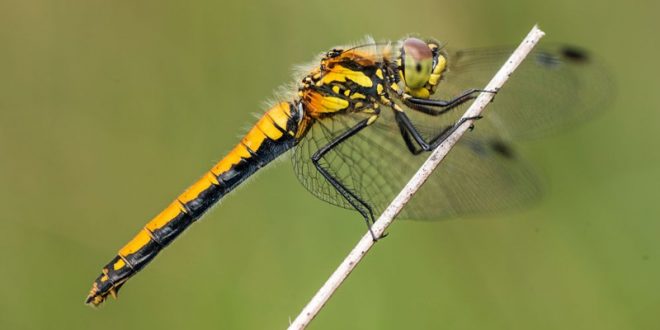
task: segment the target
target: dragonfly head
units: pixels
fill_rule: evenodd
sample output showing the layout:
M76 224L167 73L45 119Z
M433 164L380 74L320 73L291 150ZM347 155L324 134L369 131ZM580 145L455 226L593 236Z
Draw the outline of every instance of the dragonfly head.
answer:
M413 37L409 37L402 42L398 62L400 77L404 83L406 93L419 98L428 98L433 92L440 79L442 73L446 67L446 59L440 50L441 48L438 42L434 41L426 41Z

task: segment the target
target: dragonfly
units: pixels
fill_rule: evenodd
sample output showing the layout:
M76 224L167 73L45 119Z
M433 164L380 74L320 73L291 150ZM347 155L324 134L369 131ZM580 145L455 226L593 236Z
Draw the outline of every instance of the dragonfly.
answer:
M336 47L320 55L311 64L300 69L295 85L267 110L234 148L207 172L143 227L102 270L94 282L85 303L97 306L109 296L115 297L120 288L217 202L257 171L293 148L292 163L297 178L308 191L325 202L357 211L369 227L426 158L424 154L438 146L455 128L466 123L457 110L468 105L511 53L513 47L501 47L451 51L438 41L410 36L395 42L377 42L369 38L356 46ZM539 181L515 149L514 143L544 136L587 119L608 103L609 87L606 71L587 51L573 46L551 44L538 47L525 61L495 98L484 118L475 118L474 129L461 140L398 217L405 219L428 220L445 219L475 213L510 209L536 199L540 191Z

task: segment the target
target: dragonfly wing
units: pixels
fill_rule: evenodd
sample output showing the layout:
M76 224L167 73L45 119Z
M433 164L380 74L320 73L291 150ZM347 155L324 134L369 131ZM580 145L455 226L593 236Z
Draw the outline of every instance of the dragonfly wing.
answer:
M382 169L378 156L392 153L391 147L397 147L389 143L384 143L377 134L369 134L373 127L368 127L331 150L320 161L320 165L327 169L329 173L350 190L355 193L372 206L380 202L380 198L371 187L377 185L387 189L396 189L396 183L382 181L380 174ZM294 151L292 159L296 175L305 188L317 197L329 203L349 209L353 208L325 178L319 172L311 160L313 154L321 148L329 143L342 133L348 130L368 116L360 113L350 113L322 119L316 121L310 130L297 146Z
M403 211L400 218L421 220L438 220L473 213L481 213L511 208L522 204L538 196L538 183L524 161L518 158L511 146L497 136L484 134L493 131L476 129L460 142ZM368 127L327 153L321 164L339 181L371 206L375 216L382 212L408 181L427 157L428 153L413 155L406 146L395 123L391 110L383 109L381 116L372 126ZM349 209L353 208L318 172L311 161L311 156L314 152L363 118L361 114L350 114L324 119L315 125L294 151L293 161L296 174L301 183L313 194L326 202ZM428 134L432 134L431 130L423 130Z
M497 212L521 207L537 199L541 194L541 185L533 170L517 152L513 144L496 133L494 129L485 129L492 124L484 120L477 123L474 130L466 133L432 174L429 179L412 198L402 215L406 219L432 220L476 214ZM417 156L426 159L428 153Z
M440 219L475 213L498 211L517 207L537 198L541 192L539 181L525 161L516 153L512 141L544 136L580 122L596 113L609 102L612 88L606 71L583 51L560 45L546 45L534 51L514 74L484 113L484 118L476 123L476 129L466 134L402 212L401 217L415 219ZM375 214L380 214L415 172L426 158L428 154L412 155L404 143L391 111L383 108L380 118L373 124L328 153L323 161L330 173L371 206ZM310 160L312 153L367 116L357 113L329 117L317 123L295 150L293 160L297 177L307 189L322 200L347 208L352 208L316 170ZM511 53L514 48L492 48L461 51L448 54L449 66L434 98L448 100L471 88L483 88ZM463 114L467 103L444 115L432 117L407 108L405 110L417 128L428 140L450 125Z
M607 70L587 52L571 46L550 44L540 46L528 56L496 96L494 101L487 109L486 117L495 125L502 134L507 134L514 140L541 137L582 122L605 108L612 101L613 87ZM449 67L438 87L439 98L450 98L469 88L483 88L512 52L513 48L496 48L464 50L448 54Z

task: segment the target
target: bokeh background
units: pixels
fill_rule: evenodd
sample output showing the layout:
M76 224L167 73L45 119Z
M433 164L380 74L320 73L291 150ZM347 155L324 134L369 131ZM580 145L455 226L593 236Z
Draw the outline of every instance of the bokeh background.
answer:
M335 45L356 41L368 34L378 39L397 39L411 32L435 37L457 48L517 43L536 22L547 32L546 41L566 41L591 49L606 61L617 84L617 98L605 114L560 136L526 145L527 153L548 182L544 201L520 212L433 223L397 222L311 325L312 329L651 329L660 328L660 261L658 188L660 183L660 102L657 98L660 46L657 40L659 3L655 1L437 1L392 2L370 1L152 1L118 2L98 1L4 0L0 6L0 329L282 329L294 317L364 232L364 224L356 214L321 203L299 185L287 160L269 168L220 204L121 290L120 299L95 310L82 304L93 278L130 237L235 144L277 86L289 82L292 67Z

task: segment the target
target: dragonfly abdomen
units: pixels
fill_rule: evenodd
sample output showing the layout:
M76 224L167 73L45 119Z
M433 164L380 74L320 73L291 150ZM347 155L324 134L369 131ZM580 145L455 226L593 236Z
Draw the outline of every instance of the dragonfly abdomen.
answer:
M118 252L117 256L104 267L102 273L95 281L86 302L97 305L104 301L109 294L114 296L121 286L133 275L146 265L166 246L170 243L221 198L232 190L252 174L291 148L296 144L302 113L294 103L282 102L269 109L234 148L207 173L178 197L167 207L142 228L138 234Z

